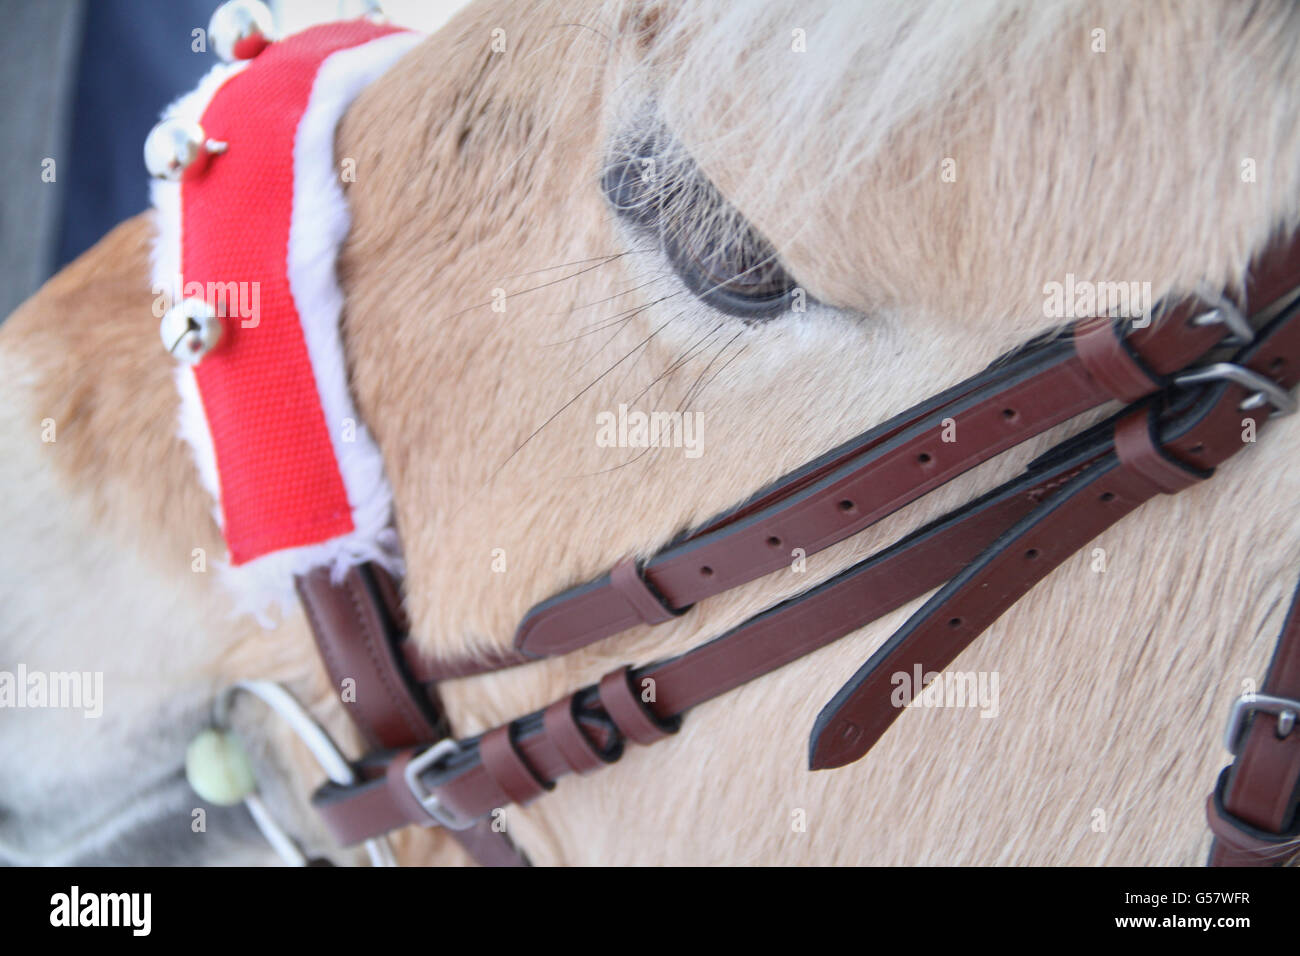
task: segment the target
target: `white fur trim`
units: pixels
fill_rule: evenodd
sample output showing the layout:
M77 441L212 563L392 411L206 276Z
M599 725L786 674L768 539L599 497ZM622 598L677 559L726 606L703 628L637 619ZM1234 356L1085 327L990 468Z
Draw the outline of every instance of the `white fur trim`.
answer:
M234 593L238 611L255 613L269 625L265 611L272 602L287 610L295 605L294 576L317 567L329 567L336 579L357 564L373 560L398 574L402 571L396 535L391 527L392 495L384 474L383 457L352 403L340 325L344 297L336 278L336 257L351 225L335 162L334 137L337 123L356 96L422 39L419 35L401 32L332 54L317 72L308 106L297 130L294 149L294 189L287 268L289 284L300 317L324 416L352 512L354 532L316 544L270 553L237 567L219 561L221 577ZM192 369L178 368L176 381L182 399L181 433L194 452L202 483L219 502L220 480L211 437ZM153 190L159 233L153 257L155 283L165 289L174 287L179 266L180 190L177 184L156 181ZM193 93L181 99L163 115L198 120L218 88L248 63L216 66ZM354 423L354 440L344 441L345 421Z
M176 288L180 273L181 244L180 203L181 187L179 183L151 179L150 195L155 214L156 234L152 249L152 277L155 294L170 293L173 303L183 298L181 289ZM198 123L214 95L224 83L248 67L252 61L239 61L234 63L215 65L204 77L193 91L178 98L163 111L161 119L180 119Z
M223 524L219 503L221 499L220 475L216 465L215 451L193 367L185 363L178 363L174 371L174 382L180 397L179 433L192 450L202 485L212 497L214 502L213 512L218 524Z

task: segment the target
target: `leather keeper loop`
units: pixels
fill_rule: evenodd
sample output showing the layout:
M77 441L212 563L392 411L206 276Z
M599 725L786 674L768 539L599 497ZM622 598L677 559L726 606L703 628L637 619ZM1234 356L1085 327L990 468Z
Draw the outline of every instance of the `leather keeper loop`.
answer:
M1125 403L1131 403L1159 389L1163 384L1159 379L1146 371L1124 344L1114 324L1109 319L1093 321L1076 331L1074 341L1076 353L1090 376L1116 399Z
M1206 800L1207 821L1216 841L1211 852L1211 865L1243 866L1258 866L1281 865L1300 853L1300 824L1288 833L1276 834L1261 830L1232 815L1224 805L1225 790L1232 768L1227 766L1220 774L1213 792Z
M634 559L625 559L614 566L609 573L610 586L624 598L645 625L653 625L664 622L678 615L651 587L642 576L640 568Z
M1208 473L1189 465L1179 463L1162 450L1152 434L1152 410L1144 406L1120 420L1115 426L1114 439L1116 454L1124 467L1143 477L1162 492L1168 494L1176 493L1208 477Z
M579 774L589 773L609 762L602 757L580 726L574 713L575 697L570 696L551 705L543 712L543 726L547 737L572 770Z
M598 692L601 703L623 735L639 744L648 745L676 732L680 726L680 718L660 719L644 705L632 684L630 668L625 666L605 675L599 682Z
M480 739L478 746L482 764L494 781L513 803L523 805L553 788L554 784L540 780L518 752L510 736L510 724L495 728Z
M420 803L407 784L405 777L405 768L419 751L419 748L407 748L397 754L387 766L385 774L385 788L391 796L391 802L394 807L398 808L408 822L426 826L435 822L428 812Z

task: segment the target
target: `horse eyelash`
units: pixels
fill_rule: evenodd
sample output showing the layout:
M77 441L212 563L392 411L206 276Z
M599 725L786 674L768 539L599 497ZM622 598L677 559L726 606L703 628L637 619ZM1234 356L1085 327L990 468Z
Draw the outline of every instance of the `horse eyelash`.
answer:
M732 206L675 142L658 130L617 148L602 175L601 189L617 214L639 232L655 240L683 284L697 298L714 309L751 321L771 319L789 310L796 285L769 242ZM739 272L726 268L726 255L735 254L740 260Z

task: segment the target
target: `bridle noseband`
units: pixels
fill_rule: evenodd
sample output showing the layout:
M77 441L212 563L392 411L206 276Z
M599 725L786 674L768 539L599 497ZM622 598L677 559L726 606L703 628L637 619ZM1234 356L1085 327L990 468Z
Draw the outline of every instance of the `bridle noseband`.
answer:
M940 672L1038 581L1106 529L1158 494L1173 494L1211 478L1215 468L1243 448L1243 416L1260 425L1296 409L1290 391L1300 380L1300 241L1275 248L1251 270L1249 323L1244 302L1188 300L1169 308L1145 328L1106 319L1084 320L1033 341L972 377L824 455L645 561L622 561L604 576L551 598L531 610L518 628L514 652L491 661L425 662L412 652L397 613L386 607L396 587L373 569L361 569L338 589L322 574L299 581L300 594L334 680L366 670L371 701L350 711L374 744L399 749L369 757L360 786L324 785L313 800L337 839L346 844L407 824L437 825L462 834L504 806L532 802L568 773L588 774L618 761L627 740L646 746L675 733L688 710L829 644L927 592L939 588L826 705L814 725L808 762L815 771L843 766L865 756L901 713L890 699L892 674ZM791 547L813 554L860 531L979 464L1060 423L1114 400L1126 407L1038 457L1021 475L917 530L808 591L774 606L699 647L667 660L615 671L545 708L463 741L439 736L434 721L395 734L398 712L435 707L437 682L577 650L636 626L658 624L685 613L697 602L785 567ZM1296 783L1300 778L1300 734L1292 733L1300 700L1300 604L1292 606L1261 695L1241 699L1234 710L1235 764L1223 772L1209 806L1216 864L1278 863L1296 853ZM959 440L941 441L942 426L953 423ZM382 664L364 668L360 648Z

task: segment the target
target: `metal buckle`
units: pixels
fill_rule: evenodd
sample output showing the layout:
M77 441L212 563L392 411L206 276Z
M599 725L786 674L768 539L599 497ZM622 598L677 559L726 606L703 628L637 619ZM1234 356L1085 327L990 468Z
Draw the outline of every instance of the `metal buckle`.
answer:
M1200 314L1190 320L1192 325L1201 326L1220 324L1225 325L1231 334L1221 342L1225 345L1247 345L1255 339L1255 332L1249 321L1238 308L1234 302L1222 294L1203 287L1197 291L1198 297L1214 306L1208 311Z
M1174 378L1175 384L1182 386L1204 383L1210 381L1225 380L1255 391L1238 406L1243 411L1255 410L1266 404L1274 406L1277 418L1295 413L1298 407L1296 399L1286 390L1268 378L1243 366L1227 362L1219 362L1183 373Z
M440 803L436 794L424 787L419 776L422 772L443 759L459 751L459 746L456 740L445 737L409 761L404 769L405 781L413 796L436 823L444 828L452 830L465 830L474 826L477 821L472 819L467 821L459 819L452 814Z
M1224 745L1226 750L1235 756L1239 751L1240 741L1248 715L1257 711L1269 713L1278 717L1278 736L1285 739L1295 727L1300 710L1300 701L1263 694L1244 694L1234 702L1224 737Z

